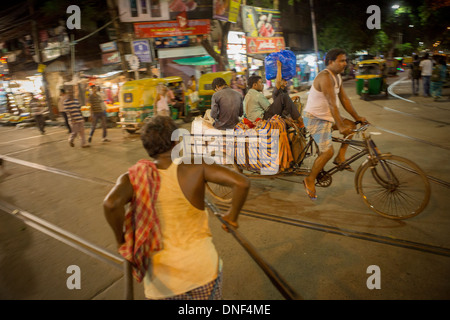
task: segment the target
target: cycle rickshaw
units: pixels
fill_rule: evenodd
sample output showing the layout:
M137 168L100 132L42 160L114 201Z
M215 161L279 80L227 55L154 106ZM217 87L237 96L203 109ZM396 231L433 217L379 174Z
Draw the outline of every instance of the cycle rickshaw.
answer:
M356 171L354 182L356 191L370 209L386 218L395 219L405 219L413 217L423 211L429 202L431 190L427 176L419 166L406 158L386 153L381 153L372 138L370 133L366 132L371 124L361 124L354 132L361 135L362 139L358 140L332 137L334 142L348 144L358 151L344 162L327 170L322 170L316 180L316 186L327 187L331 185L333 175L345 169L346 166L366 156L365 160ZM289 142L291 149L293 141L298 145L299 138L303 143L300 150L286 168L281 171L267 171L264 175L258 168L258 161L254 167L248 165L252 158L251 146L262 142L268 149L273 136L264 141L257 135L245 135L225 133L218 130L211 132L203 132L200 139L194 134L182 138L189 145L195 154L204 154L209 145L215 145L206 153L214 153L215 161L251 178L269 178L284 176L306 176L309 172L309 168L305 164L307 160L317 155L318 147L312 138L305 130L301 130L291 123L292 127L287 130L287 135L291 135ZM207 189L210 195L220 202L227 203L231 202L232 190L230 188L207 182ZM245 161L239 161L239 154L246 157ZM268 154L272 157L274 153L269 150Z

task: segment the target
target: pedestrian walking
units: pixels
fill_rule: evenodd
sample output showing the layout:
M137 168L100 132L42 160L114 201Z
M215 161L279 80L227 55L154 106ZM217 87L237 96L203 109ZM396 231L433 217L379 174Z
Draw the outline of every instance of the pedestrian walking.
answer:
M430 89L430 80L432 73L433 64L431 60L428 53L426 53L423 60L420 62L421 74L422 79L423 83L424 96L426 97L430 97L431 96Z
M242 93L228 86L226 82L223 78L217 77L212 82L212 87L215 92L212 96L211 101L211 113L210 115L215 121L213 125L216 129L222 130L229 129L234 129L235 125L240 121L240 118L243 114L243 97Z
M75 138L79 135L81 139L81 147L85 148L90 146L86 143L84 126L85 122L83 116L81 112L81 106L78 100L74 97L73 88L69 87L66 91L67 95L66 99L64 102L65 111L70 119L71 131L69 138L69 143L71 147L75 147L74 142Z
M413 95L418 95L419 93L419 83L421 75L420 61L418 55L414 55L414 59L412 63L411 64L411 71L412 89Z
M46 108L42 102L37 99L37 97L33 96L34 97L30 100L30 104L31 114L33 115L36 125L42 134L45 134L45 116L44 114L46 110Z
M88 140L89 144L92 142L92 138L96 129L97 123L99 120L103 129L102 138L102 142L107 142L111 141L107 137L107 124L106 111L104 108L104 102L102 96L98 92L98 87L92 84L91 88L92 92L89 97L89 104L91 108L91 128Z
M58 103L58 110L60 114L63 118L69 134L71 133L71 129L66 111L65 112L64 102L67 98L67 96L64 89L60 89L60 95Z
M141 140L148 154L154 161L144 159L139 161L119 177L116 184L106 197L103 203L105 217L113 232L118 245L118 252L132 263L133 275L138 282L143 282L146 299L168 299L172 300L189 299L222 299L222 263L212 240L212 236L208 223L208 214L204 210L205 182L211 182L231 187L233 194L231 208L222 218L234 227L238 227L237 221L239 213L246 199L250 184L248 179L243 175L216 164L207 164L202 157L199 161L190 159L172 159L172 150L176 144L171 139L172 133L178 128L171 118L163 116L154 116L142 129ZM128 210L125 214L125 207L129 205Z
M431 95L434 99L435 101L439 101L442 97L442 89L445 79L446 79L447 69L445 58L439 57L436 62L436 64L433 68L432 75L430 80L431 84Z
M170 106L172 106L173 105L175 101L175 97L173 93L166 85L162 85L158 90L156 101L157 113L159 115L165 116L169 116L170 118L171 112Z

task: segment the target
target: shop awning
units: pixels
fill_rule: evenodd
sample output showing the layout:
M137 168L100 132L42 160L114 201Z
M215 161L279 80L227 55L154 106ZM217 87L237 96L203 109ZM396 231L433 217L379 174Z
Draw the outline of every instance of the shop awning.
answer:
M112 65L105 65L101 67L93 68L87 70L83 70L83 76L88 77L104 78L113 76L117 74L122 72L121 65L119 64L116 64Z
M181 65L213 65L218 63L210 56L208 54L207 56L193 57L181 59L173 60L173 62L174 62Z

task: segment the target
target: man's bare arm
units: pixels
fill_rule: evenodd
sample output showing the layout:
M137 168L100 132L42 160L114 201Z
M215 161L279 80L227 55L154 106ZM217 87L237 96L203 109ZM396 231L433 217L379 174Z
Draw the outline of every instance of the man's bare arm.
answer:
M282 71L282 65L281 61L277 60L277 73L276 78L275 85L277 89L280 89L281 85L282 75L281 69Z
M105 218L112 229L118 245L122 244L124 241L124 229L123 231L125 216L125 205L131 201L134 192L127 172L119 177L115 185L104 199L103 204Z
M205 180L211 182L227 186L232 188L232 199L231 208L229 212L223 218L232 225L237 227L237 219L240 212L244 204L247 197L250 186L250 180L245 176L227 168L226 167L215 164L210 165L204 164L204 176Z
M367 122L366 118L359 116L355 109L354 108L343 87L341 86L340 92L339 94L339 98L345 110L353 117L355 121L360 121L364 123Z

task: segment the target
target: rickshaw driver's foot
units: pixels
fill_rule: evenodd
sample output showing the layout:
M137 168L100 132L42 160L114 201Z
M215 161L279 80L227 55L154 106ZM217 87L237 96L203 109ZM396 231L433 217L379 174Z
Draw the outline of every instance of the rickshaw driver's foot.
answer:
M306 177L303 181L303 184L305 188L305 190L309 198L313 201L315 201L317 198L315 187L314 183L312 183L312 188L309 187L310 183L306 180L308 179Z

